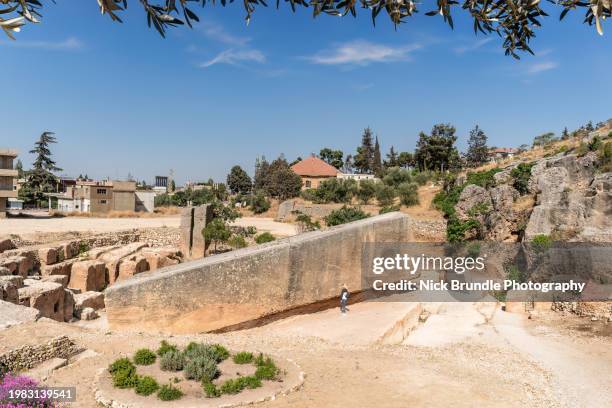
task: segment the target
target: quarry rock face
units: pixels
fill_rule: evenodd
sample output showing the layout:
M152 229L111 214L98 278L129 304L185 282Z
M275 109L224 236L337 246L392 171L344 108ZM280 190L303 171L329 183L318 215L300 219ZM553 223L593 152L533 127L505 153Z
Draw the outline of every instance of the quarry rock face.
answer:
M98 261L81 261L73 264L68 287L81 290L82 292L91 291L100 291L106 286L106 277L105 264Z
M567 156L545 160L534 167L529 184L531 190L537 197L535 206L525 231L525 238L528 240L539 234L551 235L556 239L571 241L594 242L612 242L612 173L596 174L597 155L593 152L582 157Z

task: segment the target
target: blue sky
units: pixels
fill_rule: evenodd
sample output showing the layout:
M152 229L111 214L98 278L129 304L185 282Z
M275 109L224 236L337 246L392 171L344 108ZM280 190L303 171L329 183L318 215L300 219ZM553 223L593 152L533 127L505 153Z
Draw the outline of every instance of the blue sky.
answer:
M0 37L3 78L3 100L0 145L19 149L27 168L32 158L26 153L43 130L54 130L60 143L53 148L57 161L69 176L87 173L91 177L125 178L129 174L152 182L153 176L174 169L178 181L224 179L231 166L239 164L251 173L257 154L272 159L282 152L289 160L330 147L353 153L364 127L369 126L379 135L383 149L413 150L419 130L430 130L435 123L450 122L457 127L460 149L464 149L469 131L476 123L486 131L491 145L514 146L530 142L535 135L612 117L612 83L609 79L612 65L612 25L604 24L605 36L598 36L594 28L582 24L581 12L571 14L562 22L558 21L559 10L553 9L532 44L537 56L525 55L520 62L504 56L499 37L475 36L463 11L456 9L454 32L440 18L417 15L395 30L382 13L373 28L369 14L361 10L358 19L323 16L313 20L309 9L292 14L287 6L258 9L247 28L241 3L223 7L193 7L202 20L194 29L178 28L171 30L165 40L147 27L144 13L134 0L118 25L100 14L95 2L60 2L46 6L42 24L25 26L15 43Z

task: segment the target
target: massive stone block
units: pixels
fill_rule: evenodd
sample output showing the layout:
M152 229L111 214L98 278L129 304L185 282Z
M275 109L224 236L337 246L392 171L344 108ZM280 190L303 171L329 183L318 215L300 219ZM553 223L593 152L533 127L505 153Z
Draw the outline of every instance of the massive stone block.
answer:
M39 259L41 263L47 265L51 265L57 262L58 258L58 252L56 248L41 248L43 249L39 249L38 254Z
M114 284L119 276L120 268L121 263L128 259L132 255L138 251L148 246L148 244L136 242L118 248L107 252L98 257L99 260L105 263L106 267L106 275L105 279L108 284Z
M18 290L20 304L26 306L34 308L40 311L41 316L62 322L64 321L64 312L65 291L61 284L50 282L39 282L38 284L24 287Z
M75 305L75 314L85 308L91 308L95 310L102 309L105 307L104 297L104 293L90 291L83 293L74 295Z
M201 206L184 208L181 214L180 230L181 236L180 250L187 258L194 259L205 257L205 252L208 246L203 237L202 231L211 220L213 215L211 206L206 205Z
M68 287L80 290L83 292L90 291L98 291L103 289L106 284L105 271L105 267L104 263L97 261L80 261L82 262L77 262L72 266L72 270Z
M337 297L342 284L346 283L351 291L362 290L361 267L363 242L409 242L412 237L409 217L399 213L390 213L321 231L308 233L183 264L157 272L145 272L105 290L105 301L109 325L114 330L132 330L171 333L195 333L223 328L293 308Z
M147 261L142 255L137 255L121 262L119 266L119 275L118 273L117 281L128 279L132 277L137 274L142 273L149 270L149 265Z

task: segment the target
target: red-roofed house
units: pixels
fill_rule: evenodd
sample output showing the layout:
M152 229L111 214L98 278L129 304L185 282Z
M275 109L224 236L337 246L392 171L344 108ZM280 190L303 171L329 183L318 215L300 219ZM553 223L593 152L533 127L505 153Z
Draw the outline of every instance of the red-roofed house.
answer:
M302 189L313 188L317 188L321 182L321 181L332 178L336 178L339 172L337 169L316 156L313 155L291 166L292 170L302 178Z
M491 148L488 153L489 160L494 162L508 158L511 158L518 153L518 149L514 148Z

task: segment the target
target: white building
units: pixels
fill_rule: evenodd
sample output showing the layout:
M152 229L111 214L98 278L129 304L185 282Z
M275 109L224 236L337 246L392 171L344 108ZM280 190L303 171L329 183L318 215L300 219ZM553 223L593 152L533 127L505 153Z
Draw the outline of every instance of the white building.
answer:
M338 172L337 177L339 179L350 180L354 180L359 182L363 180L369 180L376 181L378 180L374 175L370 174L350 174Z

